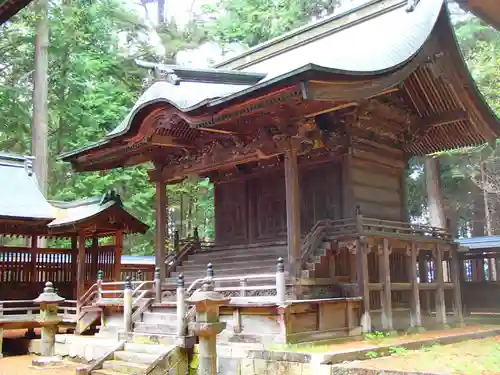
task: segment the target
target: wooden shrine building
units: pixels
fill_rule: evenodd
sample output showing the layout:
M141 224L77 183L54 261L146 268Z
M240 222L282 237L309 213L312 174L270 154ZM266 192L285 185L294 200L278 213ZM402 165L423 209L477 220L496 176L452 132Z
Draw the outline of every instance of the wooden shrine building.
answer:
M8 20L23 8L29 4L33 0L2 0L0 3L0 25Z
M496 0L455 0L463 10L472 12L476 16L486 23L490 25L500 31L500 3Z
M457 259L457 245L447 229L410 224L405 198L405 169L411 156L494 141L500 133L500 124L477 89L463 60L454 36L446 6L442 1L418 1L385 0L371 2L343 14L332 16L260 45L211 69L198 69L152 64L155 79L122 123L100 142L61 156L78 171L98 171L152 162L151 179L156 185L157 229L156 263L164 277L168 276L165 261L166 184L175 184L191 176L207 177L214 183L216 245L250 253L261 243L284 241L287 249L289 285L297 297L363 296L363 325L367 331L373 326L391 329L398 324L401 310L406 318L400 325L422 326L422 312L435 311L437 323L445 324L448 312L453 311L458 322L462 320L460 286L461 271ZM177 268L183 271L181 259Z
M50 281L58 288L59 294L68 299L77 299L89 285L95 282L98 270L104 271L104 278L114 280L119 276L124 233L145 233L147 226L128 213L123 207L119 196L112 192L99 197L72 202L55 202L47 201L39 189L37 180L32 170L32 157L0 153L0 234L0 300L25 300L37 297L45 282ZM42 242L51 243L56 247L47 248L39 246Z

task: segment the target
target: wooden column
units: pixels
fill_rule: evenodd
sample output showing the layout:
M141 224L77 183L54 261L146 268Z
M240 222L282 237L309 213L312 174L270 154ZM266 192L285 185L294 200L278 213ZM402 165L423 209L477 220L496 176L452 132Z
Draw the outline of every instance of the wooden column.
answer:
M166 254L167 222L167 204L168 204L166 192L166 184L161 181L157 181L156 184L156 260L155 265L160 269L160 280L164 281L166 276L166 266L165 262Z
M123 250L123 241L124 237L123 235L123 231L120 230L115 233L115 260L114 275L112 275L112 278L117 281L120 280L121 270L121 258Z
M372 327L371 319L370 306L369 274L368 265L368 259L367 255L369 250L368 244L365 243L359 239L357 239L355 244L356 248L357 264L358 273L357 271L358 279L357 281L358 285L358 296L361 296L363 299L363 308L361 322L363 332L370 332Z
M383 239L383 245L379 247L379 252L380 256L379 265L380 281L382 285L382 289L380 294L382 311L381 312L382 327L384 330L393 331L392 307L391 288L390 265L390 258L389 258L391 250L389 244L388 239Z
M287 231L288 263L288 268L289 276L294 278L296 286L301 276L301 238L300 213L299 172L298 174L297 153L300 147L300 137L281 135L274 138L279 147L283 150L284 156L285 179L286 199Z
M445 296L444 289L443 268L442 264L443 258L443 250L441 246L437 245L435 251L435 269L437 288L435 292L436 321L440 324L445 325L447 322L446 317L446 313Z
M453 246L450 251L451 251L451 281L453 284L453 306L455 318L455 323L462 325L464 320L463 317L462 301L461 296L461 281L463 273L463 263L459 256L459 254L457 246Z
M71 261L72 275L77 275L78 273L78 236L74 234L71 238ZM76 283L73 282L72 289L73 296L72 297L75 301L77 298L77 287Z
M77 286L76 291L77 289L76 298L78 302L85 292L85 284L84 286L85 278L85 256L86 248L85 243L86 237L84 233L80 233L78 239L78 246L77 269L77 273L76 277L77 281Z
M429 271L428 262L426 258L426 253L422 250L420 250L418 255L420 283L429 283ZM423 289L422 294L421 310L423 310L426 315L431 315L430 291L424 290Z
M408 258L408 269L409 281L411 284L410 314L410 326L414 329L419 329L422 325L421 311L420 300L419 285L417 277L416 270L418 250L416 243L412 241Z
M345 218L353 217L355 214L355 202L353 190L352 175L352 151L351 147L348 147L347 151L342 157L342 175L341 179L342 189L342 217Z
M35 236L31 236L31 276L30 281L33 283L37 282L37 263L38 243L38 236L33 235Z
M98 264L98 238L97 234L93 234L92 239L91 248L90 250L92 262L91 267L90 280L96 280L97 278Z

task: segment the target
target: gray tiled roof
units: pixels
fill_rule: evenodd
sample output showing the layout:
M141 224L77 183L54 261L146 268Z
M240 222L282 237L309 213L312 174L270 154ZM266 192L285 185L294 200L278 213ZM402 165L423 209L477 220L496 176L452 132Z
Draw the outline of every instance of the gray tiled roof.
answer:
M101 196L80 201L68 203L64 203L52 202L52 203L56 218L48 224L48 228L53 228L80 222L80 221L88 219L93 217L106 210L115 204L119 204L118 202L110 201L101 204Z
M457 239L457 242L462 246L466 247L471 250L488 249L500 249L500 235L494 235L492 236L482 236L467 238Z
M168 103L184 112L188 112L204 106L218 105L225 101L282 80L305 70L318 69L332 73L340 73L354 75L378 74L393 70L411 60L424 44L430 34L443 7L443 0L421 0L412 12L406 12L407 0L375 0L354 10L319 21L272 41L256 47L245 53L217 66L227 69L232 66L232 61L241 60L245 66L241 71L247 73L261 73L266 77L254 85L246 84L208 83L192 77L174 84L168 81L159 81L150 86L139 99L126 117L107 137L112 138L127 132L135 115L143 108L150 104L162 102ZM265 52L265 49L288 38L288 45L276 51ZM296 41L307 28L314 30L314 35L304 40ZM252 62L252 54L257 54L263 50L263 57Z
M25 220L45 220L49 221L55 218L52 211L52 207L47 201L40 190L36 177L32 171L31 167L32 161L31 157L15 155L0 152L0 217L9 218L17 218Z

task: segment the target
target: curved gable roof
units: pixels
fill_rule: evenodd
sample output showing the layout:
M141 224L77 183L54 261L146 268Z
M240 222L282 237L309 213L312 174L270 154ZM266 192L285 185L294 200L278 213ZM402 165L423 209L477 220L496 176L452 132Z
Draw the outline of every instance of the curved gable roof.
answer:
M453 78L453 90L464 91L458 95L465 111L470 111L472 125L478 134L474 139L490 140L500 134L500 128L498 120L488 107L475 85L462 58L452 31L444 0L422 0L410 11L406 0L376 0L343 14L329 17L254 48L215 67L221 69L247 73L253 72L265 74L265 78L253 85L231 85L223 81L207 83L193 78L172 84L168 80L156 82L148 88L122 123L98 144L65 154L61 158L72 161L97 149L104 150L117 144L110 142L123 136L133 135L132 124L141 124L145 116L160 106L194 125L204 116L215 116L217 112L235 103L247 100L251 96L263 95L291 81L297 82L311 72L320 73L345 86L343 93L346 100L357 100L365 98L369 90L379 93L404 81L420 66L425 66L429 59L434 60L436 51L445 50L443 64Z

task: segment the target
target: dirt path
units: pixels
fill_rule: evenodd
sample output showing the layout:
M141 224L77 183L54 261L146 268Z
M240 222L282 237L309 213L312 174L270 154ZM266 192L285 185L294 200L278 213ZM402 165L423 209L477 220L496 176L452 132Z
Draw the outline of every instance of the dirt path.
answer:
M36 368L32 367L32 359L37 358L36 356L28 355L19 356L5 357L0 360L0 375L71 375L75 375L75 369L80 366L79 364L65 361L61 367L53 368Z

